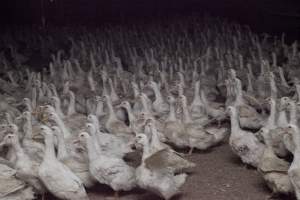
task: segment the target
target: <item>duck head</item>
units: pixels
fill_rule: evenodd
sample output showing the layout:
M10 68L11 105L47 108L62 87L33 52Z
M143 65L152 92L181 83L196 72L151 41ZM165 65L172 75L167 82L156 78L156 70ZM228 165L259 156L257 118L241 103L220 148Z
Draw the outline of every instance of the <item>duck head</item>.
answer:
M18 136L15 134L7 134L4 138L0 144L0 150L2 146L10 146L18 142Z
M144 134L137 134L135 138L135 145L137 149L141 149L142 148L146 145L148 144L148 139L146 135Z
M280 100L279 110L282 111L286 109L287 109L288 104L290 100L290 98L288 97L282 97Z

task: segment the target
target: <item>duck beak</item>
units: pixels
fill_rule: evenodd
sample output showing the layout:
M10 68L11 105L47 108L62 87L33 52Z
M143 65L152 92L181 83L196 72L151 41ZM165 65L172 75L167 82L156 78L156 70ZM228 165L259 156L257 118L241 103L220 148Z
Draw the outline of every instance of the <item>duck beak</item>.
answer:
M124 108L123 107L120 103L120 105L115 106L116 109Z
M0 149L3 149L1 148L5 145L4 141L0 143Z
M77 139L73 141L73 144L79 144L80 143L79 139Z
M49 120L47 116L43 115L40 121L44 124L46 124Z
M32 135L32 139L37 140L43 139L44 138L42 134L43 133L38 132L40 133L36 133Z

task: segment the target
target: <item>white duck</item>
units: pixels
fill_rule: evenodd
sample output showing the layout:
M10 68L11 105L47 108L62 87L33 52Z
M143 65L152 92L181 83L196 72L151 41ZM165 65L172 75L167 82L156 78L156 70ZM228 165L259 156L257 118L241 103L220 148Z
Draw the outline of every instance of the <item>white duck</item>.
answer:
M169 162L175 164L171 167L174 169L175 173L187 171L192 168L196 166L195 163L190 162L182 157L181 155L172 149L172 148L165 144L160 141L158 132L152 120L148 120L145 126L145 134L147 137L149 145L149 153L153 154L164 149L163 154L164 152L164 157L165 159L169 159Z
M110 98L108 95L105 95L105 99L108 107L109 113L108 119L107 120L105 124L105 127L110 133L118 135L121 135L125 137L132 137L133 135L133 131L122 121L118 119L117 118Z
M183 112L183 122L184 128L189 145L190 149L189 154L192 154L193 149L196 148L200 150L205 150L219 142L221 141L214 136L216 135L211 134L204 129L202 125L192 120L189 112L187 106L187 101L185 96L184 95L180 95L179 97Z
M188 141L186 138L185 130L184 126L182 122L176 118L175 107L175 102L176 102L175 98L171 95L170 94L167 98L170 108L169 115L165 121L164 124L163 132L165 136L168 141L169 142L181 148L186 147L188 147Z
M64 137L61 131L57 126L53 126L52 129L53 133L56 137L58 141L57 157L58 161L62 162L64 164L77 176L78 176L84 185L84 186L88 188L93 186L95 183L95 181L91 175L89 171L89 169L87 155L78 152L73 144L69 144L69 146L71 145L72 147L67 148L67 145Z
M28 187L26 183L16 177L17 170L11 168L4 164L0 164L0 182L1 180L0 187L0 199L3 200L34 200L35 196L32 187Z
M152 105L153 109L158 116L160 116L166 114L168 112L169 108L168 104L165 102L162 95L159 87L157 83L153 81L151 81L150 80L149 85L153 90L155 95L155 99Z
M14 134L9 134L7 135L6 135L2 143L9 146L9 147L14 149L14 153L16 154L16 162L14 163L14 167L17 171L17 177L23 180L27 183L31 185L38 193L42 194L46 191L43 185L40 181L38 177L38 173L39 163L36 162L29 157L25 152L20 144L18 135ZM1 144L0 144L1 147L3 145Z
M95 147L95 141L94 143L95 138L91 136L85 132L79 134L78 138L81 143L86 145L88 150L89 160L89 168L91 173L96 180L103 184L106 184L112 187L115 192L115 198L119 198L119 191L128 191L132 189L136 186L135 169L127 165L122 159L105 155L100 149L99 153Z
M289 134L291 134L295 143L295 148L293 161L288 171L288 175L293 186L297 199L298 200L300 199L300 167L299 169L300 163L300 133L299 129L296 125L290 124L289 124L287 129Z
M138 134L136 137L136 145L141 145L143 149L142 163L136 170L136 177L138 186L146 190L148 190L158 195L167 200L171 199L174 196L179 193L179 190L186 180L188 174L182 174L174 175L174 169L171 167L175 165L170 160L165 158L166 152L165 154L166 149L163 149L155 153L150 153L149 145L149 141L146 135L142 134Z
M128 153L132 152L131 148L129 146L127 141L126 141L121 137L107 133L105 133L101 132L98 128L97 130L95 125L95 119L90 123L86 123L87 132L96 139L95 141L96 149L98 144L99 147L101 151L107 155L113 156L115 157L122 158Z
M45 149L46 147L44 158L39 168L39 172L38 172L40 180L42 181L50 193L51 192L54 196L62 199L71 200L87 200L89 199L87 195L83 185L80 179L67 167L62 163L58 161L55 154L54 143L54 136L52 131L48 126L41 125L41 131L44 136L45 140Z
M231 132L229 140L229 143L234 153L238 155L245 164L248 164L257 167L257 166L265 148L263 144L259 142L257 138L254 136L252 132L246 131L241 129L239 125L238 116L238 112L236 108L231 106L228 107L228 112L230 116L231 122Z
M285 194L292 193L293 191L293 187L289 179L287 172L289 168L290 164L286 161L277 157L273 150L271 137L270 132L267 128L261 128L259 132L260 132L260 134L263 138L266 146L264 150L264 152L258 164L257 168L259 172L263 175L263 177L267 184L274 194L282 193Z

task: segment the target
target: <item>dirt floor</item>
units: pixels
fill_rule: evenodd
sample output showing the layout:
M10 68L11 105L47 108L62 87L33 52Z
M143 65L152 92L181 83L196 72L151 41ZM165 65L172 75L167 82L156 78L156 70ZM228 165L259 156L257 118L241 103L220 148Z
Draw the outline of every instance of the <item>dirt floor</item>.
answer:
M196 152L187 158L196 163L197 166L193 173L188 178L186 183L182 189L182 194L173 198L172 200L269 200L295 200L295 198L287 196L271 197L271 194L261 177L255 169L245 167L235 155L231 152L230 147L225 143L206 152ZM99 185L89 191L90 200L113 200L113 191L105 186ZM121 194L120 200L161 200L159 197L141 190L137 190ZM46 200L56 200L51 197L47 197Z

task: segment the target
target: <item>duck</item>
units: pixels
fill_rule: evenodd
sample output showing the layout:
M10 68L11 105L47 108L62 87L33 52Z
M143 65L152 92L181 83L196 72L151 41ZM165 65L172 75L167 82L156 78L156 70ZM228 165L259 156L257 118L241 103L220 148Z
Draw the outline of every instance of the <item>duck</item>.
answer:
M277 105L276 100L272 97L271 97L267 99L267 101L270 106L270 114L264 126L264 128L268 129L270 130L270 134L272 146L275 153L277 155L280 157L286 157L289 153L284 143L284 137L287 135L283 134L284 130L284 128L278 126L277 122L276 124L277 109Z
M273 194L292 194L294 190L291 182L288 176L288 172L290 165L290 163L276 156L275 152L273 150L271 137L270 132L271 131L264 127L259 130L260 134L263 138L265 144L265 148L262 156L258 164L257 169L262 175L268 186L272 191Z
M21 137L23 136L20 134L18 126L15 124L11 124L7 125L7 132L17 135L18 138L21 139L21 145L27 155L33 160L39 163L40 163L43 156L44 150L44 146L40 143L36 141L33 140L32 136L32 132L28 131L24 137L22 139Z
M167 103L164 100L158 85L156 82L150 80L149 85L154 92L155 96L155 99L152 104L153 111L154 111L156 115L160 116L165 114L168 113L169 107Z
M175 103L176 101L172 94L167 97L167 101L169 104L169 114L165 121L164 122L163 133L166 138L167 142L168 142L175 145L175 146L180 148L184 148L189 146L188 141L186 137L185 130L183 123L182 124L181 120L177 119L175 111Z
M164 149L166 150L162 152L165 154L164 158L166 159L170 159L169 163L173 162L174 164L173 168L175 173L190 172L188 171L196 166L196 164L185 159L184 159L182 155L174 150L169 146L168 145L161 142L159 137L158 132L153 121L152 120L148 120L145 126L145 130L144 134L147 136L149 145L149 153L154 153Z
M180 94L179 98L182 106L183 114L183 123L184 129L188 142L190 149L189 153L187 154L191 155L195 147L196 148L200 150L206 150L216 144L216 142L220 142L215 140L216 139L214 135L206 131L201 124L199 124L191 119L191 117L187 107L187 101L185 96Z
M263 126L264 122L264 121L262 118L254 108L245 103L244 99L242 95L242 88L241 81L237 78L235 78L235 82L236 84L235 88L236 96L235 102L233 104L239 111L239 122L241 127L243 128L254 129L258 130L259 129Z
M241 130L238 119L238 113L237 108L233 107L234 106L229 106L227 109L228 114L230 115L231 123L231 132L229 140L229 144L232 150L235 154L239 156L243 163L250 165L256 168L257 167L263 153L265 147L264 146L257 138L253 133L245 130Z
M300 139L300 135L299 128L294 124L289 124L287 128L287 133L292 135L293 139L293 140L295 143L295 148L293 160L288 170L288 175L291 182L293 186L297 200L299 200L300 198L300 184L299 175L300 171L299 166L299 162L300 162L299 158L300 142L299 144Z
M65 165L62 162L58 161L55 153L54 142L54 135L52 130L48 126L42 125L40 127L41 134L43 134L45 142L45 154L42 162L39 167L38 174L39 178L44 184L48 191L58 198L69 200L87 200L89 199L83 184L80 179Z
M200 92L201 96L201 98L205 107L205 111L210 117L218 122L218 127L221 127L221 122L222 122L227 119L227 117L224 106L223 106L219 104L211 104L207 98L205 93L202 89Z
M119 191L128 191L133 189L136 185L136 180L135 169L127 165L124 160L119 158L104 154L101 150L99 152L95 146L94 137L89 135L87 132L83 132L78 135L78 140L87 147L89 160L89 166L90 172L95 179L99 182L103 184L109 185L115 192L114 196L117 200L119 197Z
M86 188L89 188L95 185L95 180L91 175L89 171L89 169L87 155L81 153L81 155L77 150L76 152L76 147L73 143L66 144L65 138L64 137L61 131L58 126L56 126L51 127L51 128L55 137L56 137L58 141L57 148L57 160L61 162L67 166L77 177L79 177L83 184ZM66 146L69 145L69 147Z
M149 141L145 134L137 134L136 138L136 142L135 142L137 146L141 146L143 149L142 163L136 170L136 177L137 185L142 188L151 192L152 192L166 200L168 200L178 194L180 189L184 184L187 178L187 173L182 173L175 175L174 173L174 169L172 169L172 164L174 167L174 163L170 162L170 160L163 157L165 154L166 149L163 149L154 153L153 154L149 152Z
M33 200L36 198L32 187L27 185L25 182L20 179L16 178L17 171L14 169L4 164L0 163L0 178L1 182L0 187L0 199L7 200Z
M25 152L20 144L18 135L14 134L7 134L2 142L3 143L9 146L9 147L14 149L14 152L16 156L16 160L14 164L14 169L16 169L17 173L17 177L23 180L34 188L34 190L40 194L44 194L45 190L44 186L38 177L38 173L39 163L36 162L29 157Z
M86 126L87 132L95 138L96 138L95 143L97 149L99 145L99 147L102 151L104 153L107 155L110 155L115 157L122 158L128 153L132 152L132 150L129 145L130 141L124 140L125 139L112 134L106 133L105 133L96 128L94 121L95 119L90 123L86 123Z
M191 113L191 117L195 119L196 118L200 118L204 117L207 118L207 116L205 110L205 106L201 98L200 93L200 80L196 81L194 89L194 97L192 102L190 106L189 105L189 109Z
M26 111L24 113L23 111L22 118L25 120L23 128L24 135L21 139L21 142L24 149L31 158L32 156L32 158L40 163L43 157L44 151L44 145L42 144L38 141L33 140L33 135L35 135L38 131L38 124L32 125L32 115L30 112ZM19 131L18 130L18 126L15 124L10 124L9 126L11 131L14 133L19 135L19 137L21 136Z
M117 118L113 107L109 96L107 95L105 95L105 100L108 107L109 113L108 119L107 119L105 123L105 127L109 132L113 134L120 135L120 134L124 137L128 137L130 138L135 135L134 134L132 130L122 121L118 119Z

